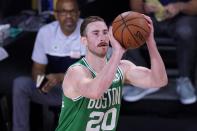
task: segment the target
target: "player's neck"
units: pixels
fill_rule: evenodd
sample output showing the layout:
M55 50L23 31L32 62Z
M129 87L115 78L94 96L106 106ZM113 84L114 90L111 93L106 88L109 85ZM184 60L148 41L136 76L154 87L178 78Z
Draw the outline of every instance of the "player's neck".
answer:
M101 57L103 58L96 56L92 57L88 55L88 56L85 57L88 63L91 67L92 68L98 73L100 72L107 62L107 61L106 57Z

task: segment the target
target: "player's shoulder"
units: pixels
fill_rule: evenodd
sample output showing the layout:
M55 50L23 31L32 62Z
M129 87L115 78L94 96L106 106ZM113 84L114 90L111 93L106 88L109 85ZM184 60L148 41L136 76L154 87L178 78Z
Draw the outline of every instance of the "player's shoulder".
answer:
M70 66L67 70L66 74L74 74L74 75L79 73L83 71L83 70L81 66L82 65L76 65L74 66Z
M90 74L89 70L84 66L81 64L75 64L74 66L70 66L67 70L66 74L70 76L71 77L76 77L89 76Z

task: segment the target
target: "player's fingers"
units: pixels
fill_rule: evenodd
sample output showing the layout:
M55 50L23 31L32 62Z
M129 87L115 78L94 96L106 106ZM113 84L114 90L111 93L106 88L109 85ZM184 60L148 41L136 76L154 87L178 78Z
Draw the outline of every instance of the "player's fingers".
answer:
M112 35L112 26L110 26L109 29L109 37L113 36Z
M109 34L108 32L109 39L110 41L114 41L113 40L112 27L111 25L109 28Z
M153 24L152 19L148 16L143 14L144 18L147 20L149 28L153 31Z
M149 22L147 23L151 23L152 25L152 21L150 17L146 15L143 14L144 18Z

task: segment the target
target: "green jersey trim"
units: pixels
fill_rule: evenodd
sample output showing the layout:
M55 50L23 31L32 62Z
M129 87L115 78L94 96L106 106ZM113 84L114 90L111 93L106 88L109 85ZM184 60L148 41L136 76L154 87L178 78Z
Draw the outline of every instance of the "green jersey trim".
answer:
M124 76L123 78L123 72L121 68L119 67L118 66L118 71L120 74L121 80L123 85L123 80Z
M81 99L82 97L83 99L83 96L79 96L77 97L72 99L73 101L77 101Z
M92 70L92 68L87 62L85 58L83 56L82 60L87 68L91 71L92 71L92 72L96 77L96 72L95 72L93 68Z

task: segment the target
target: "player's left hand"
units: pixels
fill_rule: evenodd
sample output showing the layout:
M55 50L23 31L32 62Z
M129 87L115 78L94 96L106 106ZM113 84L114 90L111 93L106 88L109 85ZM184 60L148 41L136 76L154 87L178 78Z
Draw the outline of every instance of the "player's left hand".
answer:
M147 39L147 41L149 41L154 38L154 30L153 23L150 17L146 15L144 15L144 17L147 21L150 29L150 34Z

